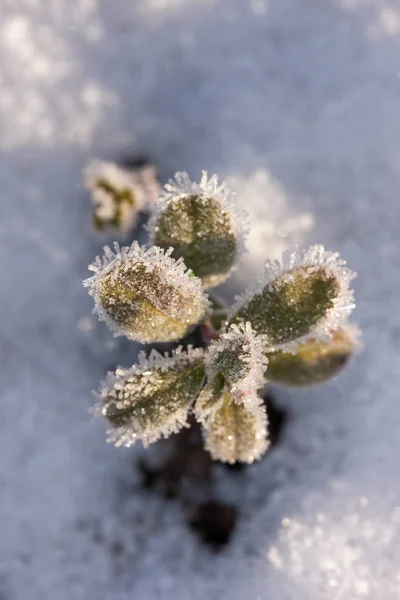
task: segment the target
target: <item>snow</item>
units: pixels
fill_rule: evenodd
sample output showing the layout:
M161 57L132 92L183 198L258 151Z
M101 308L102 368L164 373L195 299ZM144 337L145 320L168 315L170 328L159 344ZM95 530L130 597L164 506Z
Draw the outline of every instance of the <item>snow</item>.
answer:
M400 314L399 309L399 110L400 8L396 2L377 0L195 0L77 1L4 0L1 20L2 68L2 218L0 222L1 324L2 355L0 446L0 597L9 600L126 600L130 599L197 600L311 600L398 599L400 590L399 377ZM237 479L219 476L219 496L238 505L242 515L231 545L217 558L186 528L179 505L141 492L132 463L138 449L116 449L104 443L104 427L88 415L91 393L111 365L131 366L138 348L130 342L113 340L107 329L90 318L91 300L80 283L103 243L90 234L90 200L80 185L82 168L93 156L111 160L139 153L148 155L158 164L163 183L181 169L197 179L202 169L218 173L237 193L238 206L247 210L254 225L242 264L225 288L226 295L241 292L268 257L275 258L292 243L320 243L344 257L359 276L355 282L357 319L363 329L365 349L353 366L334 383L307 392L279 392L280 403L290 408L290 419L279 447Z

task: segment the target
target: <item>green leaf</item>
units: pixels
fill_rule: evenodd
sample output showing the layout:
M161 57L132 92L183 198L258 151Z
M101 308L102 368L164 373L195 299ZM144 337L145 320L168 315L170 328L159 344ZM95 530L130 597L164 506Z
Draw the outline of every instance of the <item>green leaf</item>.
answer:
M141 355L139 364L127 370L117 369L116 374L109 375L98 396L97 412L103 415L109 421L108 439L118 446L129 446L139 440L146 446L162 436L166 437L187 424L188 411L203 385L205 374L202 350L194 350L190 348L185 352L179 348L172 356L162 356L153 350L148 359Z
M258 333L265 334L268 338L271 349L277 349L292 342L300 342L312 336L317 337L329 335L330 329L336 329L345 321L354 307L353 291L349 289L349 284L355 275L344 266L345 262L339 259L337 253L326 252L322 246L312 246L304 253L286 253L283 257L283 265L267 262L264 274L255 287L247 291L245 295L240 297L231 311L230 322L235 323L249 321L253 329Z
M210 382L217 376L222 376L232 397L250 405L258 401L256 392L264 383L264 372L268 362L265 356L267 346L265 336L255 334L249 322L238 325L234 324L215 341L210 344L205 356L206 371Z
M167 191L158 204L149 225L152 243L166 249L172 246L174 250L172 256L177 259L182 257L187 265L202 280L204 288L211 288L223 282L229 275L234 267L242 242L243 234L238 217L228 201L232 193L223 185L219 187L216 175L209 180L204 172L201 184L193 184L185 173L177 173L177 183L173 182L166 186Z
M135 242L129 247L120 248L116 243L114 253L106 246L103 262L99 259L90 267L96 274L84 282L95 300L95 313L114 330L116 335L123 335L143 343L175 341L182 338L207 315L208 301L199 279L190 277L182 261L176 261L170 257L171 251L165 253L161 249L154 247L146 251Z
M347 365L352 357L359 350L359 344L354 327L341 327L338 331L332 333L332 338L325 342L320 340L312 339L298 346L296 353L287 353L280 351L267 354L269 360L268 371L268 380L280 384L288 386L309 386L326 382L340 373Z
M226 391L223 402L212 418L206 420L203 425L204 429L206 449L210 452L213 459L232 464L236 462L244 462L249 464L258 459L264 454L268 447L267 434L267 419L264 406L259 405L250 410L243 404L233 401Z

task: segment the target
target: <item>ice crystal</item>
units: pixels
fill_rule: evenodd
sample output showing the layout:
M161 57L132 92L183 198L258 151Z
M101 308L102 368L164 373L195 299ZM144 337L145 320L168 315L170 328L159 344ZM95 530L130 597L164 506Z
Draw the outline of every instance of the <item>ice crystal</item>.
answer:
M282 263L266 261L264 273L255 285L251 287L241 296L237 297L228 317L230 322L250 321L253 329L258 333L266 334L270 342L270 350L295 350L298 344L312 337L319 339L329 339L332 330L337 330L348 318L355 305L352 291L349 286L351 281L356 275L345 266L346 262L339 258L338 253L325 251L323 245L315 245L304 251L295 251L283 253Z
M114 243L115 252L105 245L103 259L98 258L88 267L95 274L83 282L95 300L94 313L108 324L116 336L123 335L143 343L175 341L181 338L205 317L208 309L208 299L202 287L201 280L193 276L190 270L186 269L183 259L175 260L171 257L172 249L165 251L157 247L146 249L133 242L130 247L119 247L118 243Z
M326 341L311 339L299 345L295 353L280 351L268 354L269 361L268 368L268 380L278 383L288 386L309 386L325 382L336 376L348 363L351 358L360 350L359 331L356 325L346 324L331 334L332 338Z
M209 346L205 357L205 361L208 379L212 381L218 374L222 375L227 384L232 397L248 404L254 404L255 392L264 384L264 373L269 362L265 355L267 347L267 337L263 335L257 335L252 329L250 322L231 325L228 330Z
M93 219L95 228L100 231L108 229L114 229L124 233L135 227L139 213L147 208L150 202L154 202L158 195L160 187L156 178L155 167L148 165L132 170L126 170L113 163L99 160L95 160L90 162L83 172L83 181L85 186L91 193L94 209L94 215Z
M128 369L118 368L115 373L109 373L97 396L96 412L104 416L108 422L108 440L118 446L130 446L140 439L145 447L161 437L166 437L187 425L188 410L195 399L203 383L205 374L202 350L189 347L186 352L180 347L169 356L160 354L153 349L147 359L142 351L139 356L139 363Z
M216 174L209 179L204 170L200 183L193 183L186 172L176 172L175 181L171 180L166 186L154 211L149 223L151 243L166 248L173 246L173 258L183 257L185 263L202 280L204 287L211 288L223 282L233 270L239 254L244 246L246 223L246 215L237 210L232 203L233 194L225 183L219 184Z
M260 458L268 448L269 444L267 438L267 419L265 407L260 403L253 406L251 410L242 403L233 400L226 391L222 402L211 418L205 420L203 427L206 448L210 453L213 459L232 464L236 461L250 463Z

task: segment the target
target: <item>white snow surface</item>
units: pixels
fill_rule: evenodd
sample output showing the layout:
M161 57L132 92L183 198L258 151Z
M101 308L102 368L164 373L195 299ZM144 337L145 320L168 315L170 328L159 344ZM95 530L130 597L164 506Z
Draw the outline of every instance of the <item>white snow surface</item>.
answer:
M1 280L0 559L0 600L317 600L398 599L400 595L400 409L399 405L400 293L400 152L400 3L390 0L79 0L3 0L1 23L1 177L0 264ZM262 267L265 257L273 258L293 243L323 243L328 250L337 250L359 274L354 286L358 303L356 317L363 329L365 350L343 376L326 386L303 392L276 392L291 414L280 445L236 479L222 471L218 481L219 498L237 503L242 513L238 528L226 550L215 557L186 527L179 504L142 491L132 462L140 449L117 449L104 443L104 425L88 416L92 393L109 367L134 363L137 347L126 341L116 341L90 314L92 303L81 283L88 265L101 250L102 241L90 235L90 201L80 184L82 168L92 156L112 160L139 153L149 155L159 166L163 184L179 169L198 179L203 169L220 174L237 192L237 204L250 212L253 228L243 262L224 290L226 294L238 293Z

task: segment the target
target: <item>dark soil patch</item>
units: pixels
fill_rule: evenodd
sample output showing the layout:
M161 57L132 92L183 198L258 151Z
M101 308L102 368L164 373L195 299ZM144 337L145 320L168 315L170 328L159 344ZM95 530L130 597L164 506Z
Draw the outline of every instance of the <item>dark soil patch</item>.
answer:
M210 455L204 448L199 424L192 418L190 428L181 430L178 434L170 438L170 447L164 462L156 467L152 466L145 456L141 458L138 465L142 476L142 484L144 489L160 493L166 497L179 499L185 507L185 513L189 525L199 536L202 541L217 551L228 543L236 527L238 516L238 510L235 506L223 503L215 500L214 479L214 471L221 463L212 461ZM287 418L287 412L278 407L269 393L265 399L269 422L269 437L272 447L278 443ZM223 464L233 478L243 474L251 465L236 463L232 465ZM201 501L195 498L199 496L203 497ZM269 459L267 453L263 460Z

